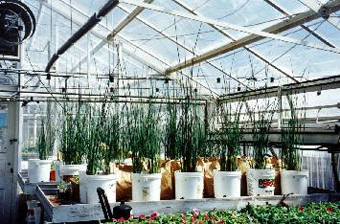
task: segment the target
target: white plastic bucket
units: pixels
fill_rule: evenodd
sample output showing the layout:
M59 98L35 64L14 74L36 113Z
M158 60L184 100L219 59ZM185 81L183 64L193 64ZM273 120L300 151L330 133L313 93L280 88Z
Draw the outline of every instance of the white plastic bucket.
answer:
M175 172L175 193L176 199L202 199L203 197L204 182L203 179L203 172L177 172L179 171Z
M79 166L81 165L61 165L60 168L60 172L61 176L78 176L79 174Z
M79 190L80 202L85 204L86 202L87 204L86 187L86 165L81 165L79 168L79 179L80 183L79 186Z
M97 192L97 188L100 187L104 190L107 197L109 203L115 203L116 201L116 186L117 176L113 174L109 175L86 175L85 179L86 195L86 201L88 204L92 204L99 203L99 198Z
M239 171L216 171L218 170L214 171L214 190L215 198L223 198L236 197L240 197L241 195L241 172Z
M305 195L307 194L308 182L308 180L309 174L307 170L298 171L292 170L288 170L284 169L282 170L281 171L281 186L282 194L289 194L289 193Z
M152 174L144 174L134 173L131 175L132 179L132 200L135 201L147 202L148 201L158 201L160 200L161 188L161 180L162 176L160 173Z
M275 169L247 169L246 175L247 177L247 192L249 196L259 196L266 195L271 196L269 195L274 195L275 185Z
M50 160L43 160L35 159L32 159L28 160L28 174L30 183L48 182L50 181L50 177L51 165L52 161Z

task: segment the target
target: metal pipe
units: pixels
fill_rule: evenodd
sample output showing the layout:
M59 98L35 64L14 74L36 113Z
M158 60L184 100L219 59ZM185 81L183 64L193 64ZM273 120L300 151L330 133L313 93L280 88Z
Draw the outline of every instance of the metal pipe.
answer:
M110 0L99 10L98 14L96 13L93 14L84 25L67 40L52 57L48 63L46 67L45 72L49 72L55 62L58 60L59 56L66 52L69 48L85 35L87 33L96 25L101 21L103 17L107 15L112 9L118 5L119 1L120 0Z

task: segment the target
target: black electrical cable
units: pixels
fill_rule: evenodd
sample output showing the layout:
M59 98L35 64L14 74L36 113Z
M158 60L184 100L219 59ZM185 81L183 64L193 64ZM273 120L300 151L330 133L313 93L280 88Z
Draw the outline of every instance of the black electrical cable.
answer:
M80 39L87 33L96 25L101 21L103 17L109 13L114 7L118 5L119 1L120 0L110 0L99 10L98 14L94 13L80 29L76 32L58 49L57 53L54 54L48 63L45 70L47 72L49 72L53 65L58 59L60 55L64 54L68 49Z

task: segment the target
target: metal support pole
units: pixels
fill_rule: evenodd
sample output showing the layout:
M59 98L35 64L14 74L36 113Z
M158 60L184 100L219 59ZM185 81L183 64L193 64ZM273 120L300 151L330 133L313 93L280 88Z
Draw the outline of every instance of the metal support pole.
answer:
M278 100L278 129L281 130L282 123L283 119L282 114L282 106L283 108L282 101L282 89L280 86L278 89L278 96L277 94Z
M335 152L331 152L332 167L334 178L335 186L335 190L338 192L340 192L340 183L337 169L338 165L338 161L339 153Z

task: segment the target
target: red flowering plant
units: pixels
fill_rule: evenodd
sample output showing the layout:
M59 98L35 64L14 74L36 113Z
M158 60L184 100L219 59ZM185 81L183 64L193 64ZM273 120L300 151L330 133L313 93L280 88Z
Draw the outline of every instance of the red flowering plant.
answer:
M201 212L197 209L194 209L190 212L183 214L165 215L161 215L157 212L154 212L149 216L144 215L134 216L128 220L121 219L112 221L115 223L170 223L180 223L203 224L241 223L315 223L338 223L340 215L340 202L323 202L321 203L311 203L306 205L286 207L275 205L256 206L248 204L245 208L238 211L232 210Z

